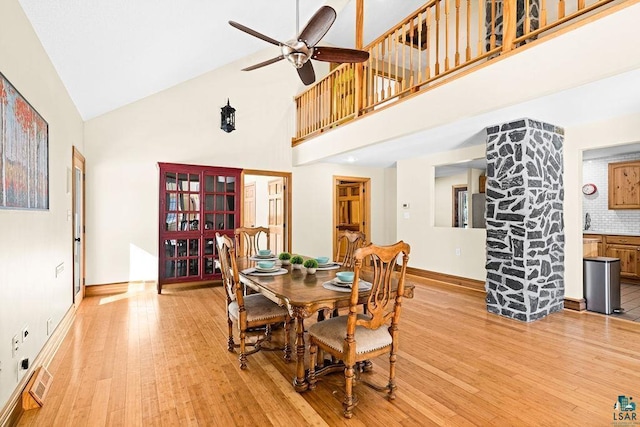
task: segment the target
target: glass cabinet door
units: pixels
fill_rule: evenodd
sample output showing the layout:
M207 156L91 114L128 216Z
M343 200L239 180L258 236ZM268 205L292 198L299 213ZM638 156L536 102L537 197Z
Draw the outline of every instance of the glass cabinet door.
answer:
M221 276L216 264L217 254L215 240L215 232L232 236L239 220L239 183L241 170L235 169L160 163L160 236L159 259L159 293L162 284L187 281L206 280L215 280Z

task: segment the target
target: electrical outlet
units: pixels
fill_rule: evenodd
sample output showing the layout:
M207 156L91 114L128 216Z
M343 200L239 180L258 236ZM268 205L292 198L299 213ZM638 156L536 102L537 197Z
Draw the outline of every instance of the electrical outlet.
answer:
M50 336L53 331L52 328L52 318L48 318L46 322L46 330L47 336Z
M28 325L22 329L21 338L23 343L25 342L29 334L29 329Z
M20 340L18 335L15 335L12 339L12 358L15 358L17 355L20 345Z

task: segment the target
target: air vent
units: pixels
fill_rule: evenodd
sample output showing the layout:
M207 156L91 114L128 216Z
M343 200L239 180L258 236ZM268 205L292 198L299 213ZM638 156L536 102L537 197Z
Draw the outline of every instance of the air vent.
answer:
M38 408L43 406L45 398L49 390L53 377L42 365L34 373L28 383L22 395L22 406L24 410L28 410Z

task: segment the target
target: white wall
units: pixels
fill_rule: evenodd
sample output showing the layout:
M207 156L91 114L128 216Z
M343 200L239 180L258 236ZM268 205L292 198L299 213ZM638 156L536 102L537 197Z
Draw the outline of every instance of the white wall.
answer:
M385 169L331 164L320 163L293 169L293 221L292 252L318 256L333 256L333 176L367 177L371 179L371 235L366 238L377 244L384 244L393 243L386 240L390 236L385 233L385 229L395 227L385 217L385 211L389 203L396 204L391 194L388 201L385 192Z
M409 203L409 209L399 208L397 216L397 237L412 245L409 266L416 268L480 280L485 280L485 253L486 235L484 229L451 228L451 186L447 191L447 227L434 227L436 210L439 205L435 187L435 166L471 160L485 156L485 145L478 145L469 148L418 158L399 161L397 167L397 187L399 204ZM467 180L466 174L461 179L465 184ZM456 256L456 249L460 249L460 256Z
M71 168L72 146L76 145L82 152L82 121L17 0L1 0L0 5L0 71L49 124L49 199L50 207L49 211L0 210L0 235L3 243L0 247L0 344L0 360L2 367L0 374L0 409L18 384L17 361L25 357L33 361L47 340L46 320L50 317L56 327L72 304L72 283L71 222L67 220L67 211L71 209L71 194L67 192L67 170ZM24 326L29 326L29 338L22 344L17 358L12 358L10 345L13 335L19 334ZM55 266L64 262L64 271L56 279Z
M286 61L251 72L239 71L247 63L259 62L259 58L255 56L211 72L86 122L85 131L87 158L87 285L157 279L158 213L158 175L157 162L166 162L283 171L291 171L291 144L293 109L292 97L302 86L295 72ZM226 134L219 128L221 108L228 99L236 111L236 131Z

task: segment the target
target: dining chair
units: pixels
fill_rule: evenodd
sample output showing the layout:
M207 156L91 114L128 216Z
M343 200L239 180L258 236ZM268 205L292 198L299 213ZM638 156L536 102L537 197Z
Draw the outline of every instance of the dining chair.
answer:
M385 353L389 353L389 380L385 388L366 383L378 391L387 391L389 401L395 399L396 395L395 365L398 351L398 337L400 312L410 246L402 241L389 246L379 246L371 244L355 251L354 285L359 283L364 259L368 257L371 261L371 289L365 304L367 308L367 314L358 313L359 299L359 286L352 286L348 314L332 318L313 324L308 328L309 340L309 388L314 390L317 380L315 373L318 349L344 362L345 388L345 396L343 402L344 416L350 419L357 400L353 393L354 377L356 373L356 364ZM397 264L400 256L403 262L398 271ZM397 285L394 293L393 284Z
M361 232L346 230L342 230L338 232L337 239L337 248L334 260L346 268L353 269L355 261L354 256L356 249L365 245L365 234ZM338 309L334 309L330 314L327 310L319 310L317 317L317 321L322 321L328 316L334 317L339 315Z
M342 263L343 266L349 268L353 268L355 262L354 257L355 251L360 247L365 246L366 237L364 233L356 231L344 230L338 231L337 240L337 248L335 257L335 261Z
M235 229L235 242L238 256L253 256L257 254L259 249L270 249L270 237L269 228L265 227L241 227ZM259 245L259 241L266 238L266 246L263 248Z
M263 348L262 344L266 341L270 341L271 335L271 325L282 322L284 323L284 358L288 363L291 359L290 334L291 318L287 309L278 305L259 293L244 296L243 285L240 280L236 259L234 243L230 237L216 233L216 238L223 283L227 297L228 339L228 351L233 352L238 346L233 339L233 324L234 320L239 331L240 345L239 343L240 353L239 360L241 369L247 369L247 356L252 354L262 349L269 350L277 350L270 348ZM257 338L255 342L247 342L248 330L256 331L260 327L266 327L263 336ZM246 350L247 345L254 348L250 351Z

